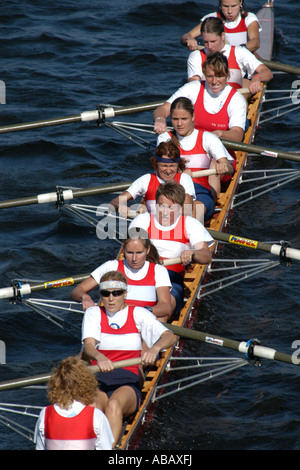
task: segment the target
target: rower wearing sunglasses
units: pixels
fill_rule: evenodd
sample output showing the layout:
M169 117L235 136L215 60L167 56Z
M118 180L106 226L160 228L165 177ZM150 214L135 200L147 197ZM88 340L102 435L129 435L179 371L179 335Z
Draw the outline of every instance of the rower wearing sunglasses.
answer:
M141 399L141 386L142 380L141 371L138 364L120 369L114 369L113 362L121 360L140 359L143 366L148 366L154 363L161 350L169 348L175 344L176 338L149 310L138 306L128 306L125 301L127 292L127 281L124 275L116 270L103 275L100 281L100 306L93 306L88 308L84 315L82 327L82 339L85 356L94 364L98 364L100 372L96 376L100 386L96 400L96 406L102 410L108 418L116 444L121 434L123 418L131 415L138 409ZM143 340L147 345L149 349L142 352Z
M120 271L125 275L128 285L126 303L148 308L160 321L165 322L169 320L176 307L176 301L170 290L172 287L168 271L160 262L158 254L156 249L150 241L146 231L141 231L133 230L124 242L123 246L124 260L109 260L94 269L89 277L81 282L71 293L72 298L77 302L81 302L84 310L95 305L90 293L99 286L101 277L107 272L112 271Z

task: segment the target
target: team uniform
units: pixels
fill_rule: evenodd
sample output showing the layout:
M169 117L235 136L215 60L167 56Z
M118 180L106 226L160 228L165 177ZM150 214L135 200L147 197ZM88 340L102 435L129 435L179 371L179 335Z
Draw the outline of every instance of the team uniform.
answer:
M254 54L244 47L240 46L233 46L226 44L221 52L227 57L230 71L230 76L228 83L237 88L242 87L242 79L246 74L249 79L254 75L256 70L263 63L258 60ZM187 74L189 79L195 76L199 76L201 81L206 79L201 67L206 59L206 50L204 49L201 51L197 50L190 52L187 63Z
M205 242L209 245L215 242L203 225L195 218L188 216L179 216L173 225L169 226L162 226L153 214L146 213L137 215L128 228L139 227L147 231L152 243L156 247L160 257L163 259L178 258L184 250L191 249L197 244ZM183 277L186 267L180 263L166 267L168 268L172 286L171 294L176 298L176 307L175 314L179 311L182 305L183 299Z
M256 22L258 23L259 31L262 29L258 19L256 15L248 11L247 16L243 17L239 14L238 18L234 21L225 20L224 27L225 32L225 36L227 40L231 45L235 46L247 43L248 39L248 28L251 23ZM206 18L211 17L220 17L220 12L214 12L204 16L200 21L203 22Z
M151 312L144 308L136 306L127 306L123 309L113 314L105 311L105 309L95 306L87 309L84 315L82 327L82 342L86 338L90 337L96 339L96 349L102 353L108 358L113 361L137 358L141 356L142 344L142 339L150 349L153 345L167 329ZM97 373L96 376L101 386L101 390L107 393L108 397L118 388L125 385L132 387L136 394L137 400L137 410L141 400L141 390L139 373L139 365L116 369L109 373Z
M227 129L234 127L239 127L245 130L246 117L247 113L247 105L245 100L241 94L233 91L231 86L227 85L220 93L216 94L212 92L205 82L196 80L184 84L166 101L171 104L174 100L180 97L185 97L191 100L194 106L195 118L194 124L196 128L211 131L219 129L224 129L227 124Z
M182 137L176 133L176 136L180 144L180 151L181 157L185 159L187 168L193 172L208 169L210 166L211 159L213 158L217 161L221 158L226 158L232 165L234 161L232 157L217 137L209 132L203 131L203 129L194 129L190 135ZM193 178L196 195L196 199L204 204L206 208L205 216L205 220L208 220L213 215L215 206L209 183L208 176L199 177ZM158 136L158 142L166 141L171 139L172 135L169 131Z
M144 199L147 209L149 213L155 213L155 195L159 185L165 183L165 181L158 177L158 175L154 173L152 174L149 173L142 176L132 183L130 187L126 191L130 193L133 199L135 199L141 195ZM177 173L174 179L184 187L186 194L191 195L194 200L196 198L193 183L191 178L189 175L182 173Z
M120 271L125 275L128 284L127 295L125 301L128 305L147 306L154 306L157 302L157 295L156 290L157 288L166 286L171 288L171 284L168 271L164 266L146 261L143 267L138 270L130 268L126 260L110 260L101 265L92 272L91 275L99 285L101 277L107 272L114 271Z
M96 408L84 405L78 401L74 401L69 409L62 409L56 404L47 406L43 408L36 424L34 440L36 444L36 450L111 450L114 440L108 420L102 411Z
M167 101L170 104L177 98L182 96L190 99L194 106L194 110L195 116L194 125L196 129L204 129L210 132L217 130L228 130L234 127L241 127L245 132L247 113L247 105L245 99L235 90L230 85L226 85L220 93L216 94L211 91L205 81L194 80L185 84L174 93ZM235 153L232 149L229 153L231 157L230 162L236 168ZM225 182L231 179L231 175L224 175L221 181Z

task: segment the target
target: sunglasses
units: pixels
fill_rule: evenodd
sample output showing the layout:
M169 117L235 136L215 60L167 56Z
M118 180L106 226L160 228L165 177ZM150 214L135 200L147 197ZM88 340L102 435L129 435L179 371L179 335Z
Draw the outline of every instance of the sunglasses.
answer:
M105 297L109 297L111 293L114 296L112 297L117 297L122 295L123 293L124 295L124 290L118 289L120 290L107 291L109 290L101 290L100 292L101 296Z

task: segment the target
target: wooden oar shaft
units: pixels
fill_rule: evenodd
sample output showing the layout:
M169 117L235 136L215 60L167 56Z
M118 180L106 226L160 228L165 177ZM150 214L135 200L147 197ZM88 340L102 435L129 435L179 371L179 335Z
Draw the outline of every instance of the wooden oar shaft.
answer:
M300 157L299 155L270 148L266 148L264 147L251 144L246 144L241 142L237 142L224 139L221 139L224 146L228 149L232 149L232 150L249 152L263 156L267 156L275 158L281 158L293 161L300 161Z
M252 345L244 341L240 342L204 332L189 329L166 323L164 325L176 335L182 338L190 339L207 343L212 345L219 346L235 350L247 355ZM290 355L276 351L275 349L262 346L255 344L252 351L253 355L257 357L289 363L290 364L299 365L300 361Z
M52 375L52 373L48 373L39 375L16 379L0 383L0 391L5 390L18 388L37 385L48 382ZM141 358L137 358L135 359L131 359L120 361L114 362L114 368L117 369L124 367L141 364ZM89 366L92 373L96 373L100 371L97 365L94 366Z

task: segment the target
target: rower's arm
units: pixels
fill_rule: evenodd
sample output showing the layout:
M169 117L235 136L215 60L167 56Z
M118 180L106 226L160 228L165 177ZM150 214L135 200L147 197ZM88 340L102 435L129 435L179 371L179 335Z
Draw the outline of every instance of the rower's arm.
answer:
M132 195L127 191L124 191L121 195L117 197L110 201L110 203L115 209L119 211L120 215L124 217L127 217L128 213L128 209L127 202L132 199Z
M170 107L171 107L170 103L166 102L164 104L155 109L153 113L154 127L154 131L158 134L164 133L167 129L167 125L166 121L168 117L170 114Z
M234 169L231 163L224 157L222 157L216 161L216 165L217 175L224 175L224 174L228 175L233 174L234 170Z
M206 242L201 242L194 245L193 261L200 264L208 264L211 262L212 258L211 253L208 246Z
M142 353L141 357L142 363L145 366L153 364L156 360L158 355L162 350L167 349L171 347L176 343L177 339L177 337L170 331L165 331L160 337L158 341L150 348L146 351Z
M257 68L255 72L255 74L250 81L249 88L250 92L253 94L257 93L260 89L260 83L262 82L266 83L270 81L273 77L273 74L271 70L263 64L260 64Z
M244 131L241 127L235 126L234 126L227 130L220 130L212 131L212 134L216 135L217 137L238 142L242 142L244 137Z
M196 39L201 35L201 23L195 27L187 33L184 34L181 39L181 44L188 47L190 51L191 50L196 50L198 45L198 43Z
M85 338L83 342L84 346L84 352L85 354L89 359L97 361L97 363L101 372L110 372L114 369L113 362L96 349L96 342L94 338L88 337L89 338Z
M157 293L157 296L158 300L156 305L152 307L152 313L156 316L158 320L162 321L166 321L170 318L172 313L171 302L171 297L170 290L168 286L161 286L156 289Z
M77 302L81 302L83 307L83 310L86 310L88 307L95 306L94 302L88 293L93 290L98 286L98 284L92 276L90 276L79 284L71 293L71 298Z
M258 23L255 21L248 26L248 37L249 39L246 44L247 49L253 53L254 52L260 47L260 39L259 28Z

